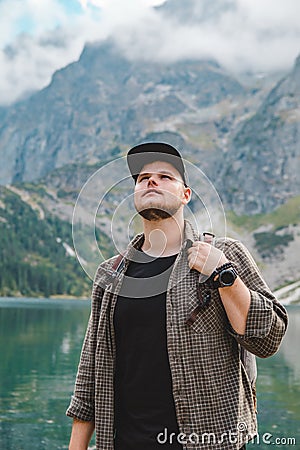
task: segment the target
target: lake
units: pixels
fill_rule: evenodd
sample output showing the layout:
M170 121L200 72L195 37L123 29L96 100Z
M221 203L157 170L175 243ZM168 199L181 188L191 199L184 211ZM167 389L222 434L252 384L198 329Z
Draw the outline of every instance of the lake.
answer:
M89 315L89 301L79 300L0 299L0 343L1 361L0 372L1 376L0 391L0 450L50 450L67 449L71 427L71 420L64 415L72 393L82 343ZM288 332L278 353L272 357L264 360L258 360L259 375L258 380L258 398L260 441L250 445L249 448L268 449L271 445L276 448L300 448L300 362L298 346L300 342L300 306L288 306L290 321ZM296 439L296 446L292 441L288 439Z

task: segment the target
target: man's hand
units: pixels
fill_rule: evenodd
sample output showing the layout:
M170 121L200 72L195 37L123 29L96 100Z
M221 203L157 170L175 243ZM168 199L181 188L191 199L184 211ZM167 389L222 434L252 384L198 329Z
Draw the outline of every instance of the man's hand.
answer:
M188 250L188 257L189 267L196 270L202 274L209 277L216 268L228 262L228 260L223 252L215 247L205 242L199 241L195 241L192 246Z
M219 289L219 294L232 327L238 334L242 335L245 334L247 318L251 300L250 291L239 277L232 286ZM195 269L208 278L216 268L228 262L228 260L223 252L207 243L199 241L196 241L188 251L189 268Z

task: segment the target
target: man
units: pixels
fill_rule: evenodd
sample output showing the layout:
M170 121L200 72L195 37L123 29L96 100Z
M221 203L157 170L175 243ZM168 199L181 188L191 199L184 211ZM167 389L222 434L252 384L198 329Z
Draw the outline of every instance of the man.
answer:
M287 314L266 285L249 253L240 242L229 239L216 239L215 245L203 241L184 218L184 209L191 197L183 162L179 153L174 147L163 143L147 143L136 146L128 152L127 161L135 182L134 197L135 206L142 219L143 233L134 238L123 257L117 256L100 265L95 278L92 297L92 311L83 347L73 396L67 414L74 418L69 450L86 450L92 434L96 428L96 448L100 450L215 449L241 449L257 432L255 403L251 375L247 370L247 361L242 355L268 357L277 351L287 326Z

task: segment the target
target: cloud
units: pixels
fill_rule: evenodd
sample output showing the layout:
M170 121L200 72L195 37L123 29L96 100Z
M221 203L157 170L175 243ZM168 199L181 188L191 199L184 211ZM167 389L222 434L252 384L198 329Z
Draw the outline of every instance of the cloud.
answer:
M119 27L125 26L132 27L143 15L149 8L149 0L130 0L126 2L118 0L71 0L67 3L62 0L1 0L0 5L0 104L5 105L14 102L29 92L43 88L50 82L52 76L55 71L78 59L84 46L88 42L100 41L117 32ZM152 0L152 4L159 1Z
M213 58L233 72L251 71L258 72L287 71L300 51L300 29L299 25L300 5L299 0L230 0L224 1L194 0L194 10L189 20L184 21L181 12L163 15L161 10L155 10L149 6L163 3L162 0L84 0L71 0L67 2L60 0L1 0L0 8L0 105L8 104L20 98L27 93L44 87L49 83L55 71L78 59L86 42L100 41L109 36L113 36L117 44L128 58L152 61L164 61L169 62L187 58ZM177 0L168 0L180 9L181 3ZM192 6L192 0L185 0Z
M116 38L119 44L128 57L133 58L167 61L173 61L186 58L213 58L228 69L237 73L246 71L255 72L272 72L288 70L293 64L295 59L300 52L300 29L299 25L300 9L300 2L296 0L288 0L284 2L280 0L236 0L218 1L218 14L216 14L216 1L202 0L202 9L200 3L194 0L194 8L191 12L190 20L182 21L182 14L178 10L178 15L174 14L170 15L149 14L147 22L138 24L129 34L126 27L120 32Z
M67 10L59 0L3 0L0 4L0 41L1 45L0 54L0 101L2 105L8 104L18 99L28 92L42 88L49 83L54 72L69 63L78 59L85 43L90 40L105 38L107 31L103 25L101 29L88 10L81 15L74 10Z
M89 5L93 5L97 7L104 8L109 8L109 6L113 3L115 3L114 0L78 0L81 5L83 8L87 8ZM141 7L148 6L155 6L160 5L166 1L167 0L139 0L138 4L143 6Z

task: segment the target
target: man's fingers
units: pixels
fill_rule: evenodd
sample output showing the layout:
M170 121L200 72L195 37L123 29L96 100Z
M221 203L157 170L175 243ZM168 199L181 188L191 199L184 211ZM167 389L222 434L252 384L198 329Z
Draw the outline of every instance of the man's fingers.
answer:
M188 255L188 263L190 268L194 268L193 267L196 263L198 252L193 250L191 252L189 248Z
M188 249L188 254L190 254L196 252L201 252L199 253L205 252L209 252L210 248L212 247L211 245L200 241L195 241L192 246Z
M224 256L223 252L210 244L199 241L193 243L192 247L189 248L188 253L188 261L190 269L195 269L205 275L210 275L215 269L219 264L221 260Z

